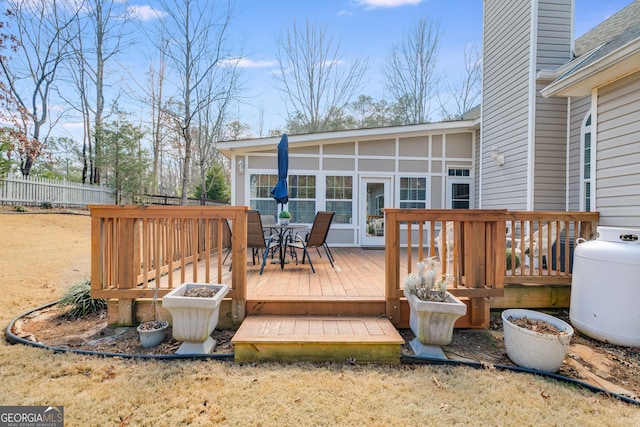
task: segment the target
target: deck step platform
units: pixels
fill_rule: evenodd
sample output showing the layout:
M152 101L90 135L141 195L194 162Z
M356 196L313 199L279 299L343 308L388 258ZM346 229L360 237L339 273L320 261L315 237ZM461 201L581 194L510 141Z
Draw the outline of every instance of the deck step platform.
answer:
M304 361L317 362L328 361L342 363L349 360L359 363L399 363L404 340L390 321L384 317L301 316L247 316L233 338L235 361L241 362L264 361L276 361L293 362Z

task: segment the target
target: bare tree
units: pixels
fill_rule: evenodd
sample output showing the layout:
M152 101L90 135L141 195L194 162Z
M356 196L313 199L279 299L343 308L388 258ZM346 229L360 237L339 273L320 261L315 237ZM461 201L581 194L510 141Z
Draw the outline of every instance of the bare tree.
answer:
M449 98L445 102L441 102L442 117L446 119L459 119L472 108L479 104L481 95L481 85L482 71L481 52L476 45L465 44L464 54L465 68L457 79L446 86L446 92Z
M199 113L221 98L208 96L207 91L200 90L204 85L209 85L215 74L228 65L226 61L232 57L227 50L227 35L233 12L231 1L227 1L225 6L218 7L221 2L189 0L160 0L159 2L166 15L162 22L161 30L168 40L167 63L174 71L178 80L176 85L178 93L175 98L176 108L169 113L179 128L183 142L183 161L181 187L182 204L186 204L189 190L193 144L193 130Z
M78 17L76 33L68 35L75 55L70 70L78 95L79 103L72 100L67 101L83 114L84 136L85 169L83 173L83 179L96 184L101 182L101 143L100 138L103 133L99 132L105 118L105 86L107 82L107 65L131 43L127 41L126 32L127 25L131 20L130 12L122 0L84 0L83 15Z
M166 56L167 42L165 37L161 35L161 40L158 45L159 49L159 64L157 70L151 67L148 73L148 101L151 106L152 119L151 124L152 154L151 191L156 194L160 180L161 182L162 169L161 154L165 137L164 125L167 118L165 112L164 88L165 84Z
M405 124L425 123L429 121L432 99L435 95L439 78L436 74L435 69L437 62L439 42L439 26L424 16L419 20L411 31L404 36L402 43L393 47L383 68L383 73L389 90L394 97L394 101L401 107L404 117Z
M50 117L51 92L56 82L61 64L68 58L68 48L67 29L76 18L80 6L75 1L55 0L6 0L11 12L10 17L16 25L17 40L14 60L10 62L6 56L0 56L0 76L16 107L15 115L17 125L14 136L17 150L20 160L20 168L23 175L28 176L35 160L41 155L46 146L51 131L61 116Z
M280 68L276 78L280 84L282 93L288 104L288 115L301 122L304 132L314 132L327 130L337 111L341 111L356 93L359 89L367 66L367 61L363 59L356 59L349 65L345 65L340 52L340 41L334 45L332 36L327 34L327 28L314 26L307 21L302 29L294 22L291 28L277 38L277 60Z

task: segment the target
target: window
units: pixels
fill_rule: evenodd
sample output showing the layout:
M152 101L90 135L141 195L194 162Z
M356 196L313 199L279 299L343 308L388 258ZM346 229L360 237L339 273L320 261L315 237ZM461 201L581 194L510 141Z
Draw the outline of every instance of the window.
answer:
M400 208L426 208L427 204L426 202L427 198L426 181L426 177L400 177Z
M289 175L289 198L288 209L291 213L294 222L299 223L313 223L315 218L316 210L316 175Z
M473 182L472 178L470 176L470 169L466 168L449 168L447 175L447 201L446 203L447 209L470 209L472 204L472 197L471 190Z
M591 211L592 188L591 183L593 160L591 137L591 116L589 113L583 124L581 134L581 186L580 209L584 211Z
M353 213L353 176L326 176L325 181L325 201L326 199L325 209L336 213L332 222L339 224L351 224Z
M268 214L276 216L278 208L276 203L271 194L271 189L277 184L278 176L274 174L251 174L250 185L250 205L252 209L259 210L261 214Z
M448 176L465 177L469 177L470 175L470 170L468 169L459 169L452 168L448 170Z

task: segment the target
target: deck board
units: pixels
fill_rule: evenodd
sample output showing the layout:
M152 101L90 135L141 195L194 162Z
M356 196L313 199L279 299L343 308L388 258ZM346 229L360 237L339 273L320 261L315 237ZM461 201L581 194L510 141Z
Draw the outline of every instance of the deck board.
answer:
M244 321L233 338L235 360L240 362L271 360L286 361L329 361L342 362L350 358L356 362L393 363L400 363L401 345L405 342L387 318L378 318L319 316L249 316Z

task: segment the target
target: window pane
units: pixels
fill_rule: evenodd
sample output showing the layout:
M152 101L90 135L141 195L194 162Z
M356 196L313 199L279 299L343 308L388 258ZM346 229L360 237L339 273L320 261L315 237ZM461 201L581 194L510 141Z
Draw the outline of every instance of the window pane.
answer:
M452 190L452 209L470 209L470 185L465 183L454 183L451 188Z
M277 205L274 199L269 200L251 200L250 205L252 209L260 211L260 214L268 214L276 216L277 212Z
M292 221L296 223L313 223L315 216L316 212L315 201L308 201L290 200L288 204L288 208L291 213L292 217Z
M252 174L250 180L250 196L249 205L254 209L259 210L261 214L270 214L275 215L277 212L277 205L270 192L277 182L277 175L263 174Z
M333 222L340 224L352 224L352 201L327 201L326 206L326 210L335 212Z
M292 215L292 221L296 223L312 223L315 217L316 211L316 205L315 201L316 195L316 175L289 175L289 198L288 209Z
M352 199L353 189L353 180L352 176L327 176L325 181L326 187L325 193L326 199L325 210L336 212L333 222L340 224L348 224L352 223L353 210L352 209L353 203Z

